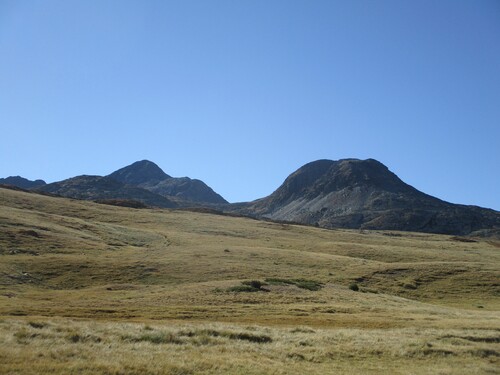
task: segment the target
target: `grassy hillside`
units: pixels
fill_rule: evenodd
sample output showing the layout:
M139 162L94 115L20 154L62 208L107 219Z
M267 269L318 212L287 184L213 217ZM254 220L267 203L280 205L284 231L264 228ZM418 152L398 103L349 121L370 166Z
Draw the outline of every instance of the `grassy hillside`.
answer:
M500 355L499 283L500 244L492 240L475 240L437 235L398 232L330 230L183 211L124 208L0 189L0 373L31 373L35 363L42 373L170 373L175 374L256 373L404 373L495 373Z

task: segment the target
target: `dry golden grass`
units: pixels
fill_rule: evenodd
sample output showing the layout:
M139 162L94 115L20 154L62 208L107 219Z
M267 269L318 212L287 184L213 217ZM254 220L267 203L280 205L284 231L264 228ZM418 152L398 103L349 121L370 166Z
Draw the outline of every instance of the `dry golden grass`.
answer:
M149 324L90 321L48 320L39 318L30 320L5 320L0 323L0 358L9 360L0 362L0 373L26 373L131 374L304 374L309 373L332 374L373 374L380 373L403 374L472 374L495 373L500 339L497 330L456 330L403 328L399 329L322 329L305 327L285 328L233 325L217 323L161 323Z
M462 242L449 236L397 232L330 230L183 211L123 208L0 189L0 317L0 373L211 374L290 374L317 373L472 374L495 373L500 350L499 287L500 244L493 241ZM274 279L304 279L322 283L322 289L315 291L284 283L269 283L256 292L230 292L244 281ZM251 341L253 337L270 337L270 342ZM353 282L360 286L358 293L348 288Z

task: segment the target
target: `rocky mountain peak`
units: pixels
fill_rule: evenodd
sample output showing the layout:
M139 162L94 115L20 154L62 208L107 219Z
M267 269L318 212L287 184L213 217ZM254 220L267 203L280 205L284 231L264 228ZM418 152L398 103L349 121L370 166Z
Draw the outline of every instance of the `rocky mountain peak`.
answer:
M279 189L275 191L272 196L281 203L301 197L311 199L317 196L324 195L344 189L361 188L375 188L392 192L407 192L414 189L402 181L383 164L373 159L362 160L356 159L342 159L337 161L329 160L319 160L306 164L290 175Z
M178 178L167 175L159 166L152 162L147 160L142 160L120 169L107 176L107 177L126 184L142 188L165 197L178 199L184 201L184 204L188 205L193 203L198 204L227 204L226 200L216 193L207 185L202 181L186 177Z
M113 179L126 184L138 186L145 183L150 184L156 183L172 177L168 175L157 165L153 162L146 160L138 161L120 169L107 176Z
M428 195L403 182L383 164L373 159L362 160L356 159L342 159L337 161L327 160L319 160L306 164L291 174L277 190L269 196L246 204L235 206L236 210L241 213L278 220L312 224L327 228L354 228L404 230L436 233L465 234L481 229L500 228L500 215L492 210L451 204Z

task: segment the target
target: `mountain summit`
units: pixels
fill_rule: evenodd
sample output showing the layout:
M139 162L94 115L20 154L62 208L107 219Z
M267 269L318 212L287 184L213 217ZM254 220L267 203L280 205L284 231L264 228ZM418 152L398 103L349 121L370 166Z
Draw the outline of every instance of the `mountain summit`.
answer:
M198 204L227 204L226 200L216 193L207 185L203 181L186 177L177 178L169 176L159 166L152 162L147 160L142 160L120 169L107 176L108 177L126 184L142 188L168 198L175 198L181 201L180 205L186 205L186 201Z
M320 160L306 164L288 177L283 184L272 196L273 205L280 205L298 199L314 199L318 197L341 191L345 193L353 190L358 191L367 191L380 190L395 193L413 193L417 190L403 182L383 164L373 159L364 160L352 159L344 159L339 161L325 160Z
M496 211L477 207L452 204L423 193L402 181L383 164L373 159L362 160L356 159L343 159L338 161L320 160L306 164L290 175L278 189L269 196L249 203L235 206L235 211L256 216L315 225L326 228L344 227L349 228L383 229L417 231L437 233L466 234L480 229L500 227L500 215Z
M142 160L120 169L107 176L119 182L131 185L151 184L155 184L171 177L164 172L159 166L152 162L147 160Z

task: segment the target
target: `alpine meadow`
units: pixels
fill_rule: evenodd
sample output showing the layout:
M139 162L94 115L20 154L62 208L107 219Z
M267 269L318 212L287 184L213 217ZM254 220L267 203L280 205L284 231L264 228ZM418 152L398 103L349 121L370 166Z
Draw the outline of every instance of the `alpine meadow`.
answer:
M402 374L497 374L500 349L499 286L500 242L494 238L467 237L394 231L327 229L185 210L119 207L2 188L0 192L0 315L0 372L8 374L221 374L337 374L383 373Z

